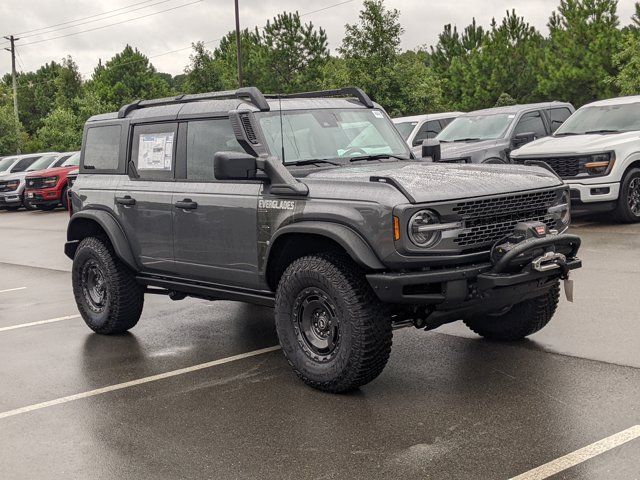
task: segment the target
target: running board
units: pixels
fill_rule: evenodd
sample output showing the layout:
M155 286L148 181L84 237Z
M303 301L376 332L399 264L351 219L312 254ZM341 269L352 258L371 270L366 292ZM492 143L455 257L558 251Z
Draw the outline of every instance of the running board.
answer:
M165 277L156 277L143 275L139 275L135 277L139 283L148 286L161 288L170 291L183 293L190 296L211 300L227 300L244 302L259 305L271 307L275 307L275 299L273 293L264 291L256 291L236 289L215 284L210 284L198 282L194 282L182 279L173 279Z

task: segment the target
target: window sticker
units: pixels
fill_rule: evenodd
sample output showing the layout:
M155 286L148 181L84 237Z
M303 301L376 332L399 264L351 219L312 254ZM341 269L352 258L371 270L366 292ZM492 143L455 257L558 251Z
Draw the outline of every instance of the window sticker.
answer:
M384 118L383 113L379 110L372 110L373 115L377 118L381 119Z
M139 144L137 166L137 170L157 170L170 171L172 167L173 154L174 132L166 133L140 134L139 139Z

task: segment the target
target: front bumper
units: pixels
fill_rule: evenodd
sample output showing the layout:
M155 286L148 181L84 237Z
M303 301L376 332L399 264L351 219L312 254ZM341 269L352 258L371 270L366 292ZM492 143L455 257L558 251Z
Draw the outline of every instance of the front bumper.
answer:
M606 202L615 201L618 199L620 187L620 183L616 182L592 184L573 183L570 181L565 182L570 187L572 200L578 201L584 204Z
M25 190L24 197L26 201L33 205L57 205L60 201L61 192L55 188L48 189L29 189Z
M16 192L6 192L0 194L0 208L7 206L11 207L12 206L20 206L22 203L22 197L20 193Z
M580 239L573 235L552 235L541 238L519 243L515 248L495 263L487 262L462 267L421 271L373 273L367 275L367 280L380 300L386 303L395 304L423 305L440 317L442 321L448 318L457 319L467 311L475 312L492 311L542 295L562 277L563 269L556 264L542 271L533 266L545 251L563 252L562 259L567 271L582 267L580 259L576 257L580 244Z

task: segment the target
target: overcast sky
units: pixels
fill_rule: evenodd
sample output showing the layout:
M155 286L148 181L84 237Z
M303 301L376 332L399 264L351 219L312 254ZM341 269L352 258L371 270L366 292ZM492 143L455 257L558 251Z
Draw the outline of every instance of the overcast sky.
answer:
M154 0L150 2L139 0L2 0L0 4L0 34L22 33L18 46L18 69L25 71L34 70L43 63L70 55L75 59L85 77L91 73L99 58L105 60L122 50L127 43L137 47L152 60L158 70L174 74L181 73L188 62L191 42L203 40L211 47L217 45L216 40L234 27L233 0ZM405 30L402 40L402 48L409 49L436 43L438 34L448 22L463 28L475 17L481 25L488 25L493 17L502 18L506 10L512 8L545 34L549 14L558 6L559 0L386 0L387 7L400 9L402 24ZM241 27L263 26L267 19L284 10L293 11L297 10L302 14L322 9L340 3L345 0L322 0L306 1L284 0L240 0ZM344 23L356 23L362 0L353 0L306 16L304 20L326 28L332 52L339 45L344 33ZM618 10L622 25L629 24L634 8L634 0L620 0ZM8 52L0 52L0 75L10 71L10 56ZM96 30L55 40L50 38L88 29ZM52 25L63 30L27 32ZM80 26L70 23L58 24L90 16ZM160 13L113 26L107 25L155 13ZM102 16L94 16L105 12L113 12Z

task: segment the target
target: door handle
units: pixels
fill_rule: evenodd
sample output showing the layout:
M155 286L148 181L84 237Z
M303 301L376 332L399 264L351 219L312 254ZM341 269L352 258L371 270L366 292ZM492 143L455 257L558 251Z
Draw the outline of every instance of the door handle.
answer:
M116 203L127 206L132 206L136 204L136 200L130 196L128 195L123 196L125 197L116 197Z
M197 208L198 204L190 199L188 199L188 198L181 201L174 202L174 206L181 209L186 210L193 210Z

